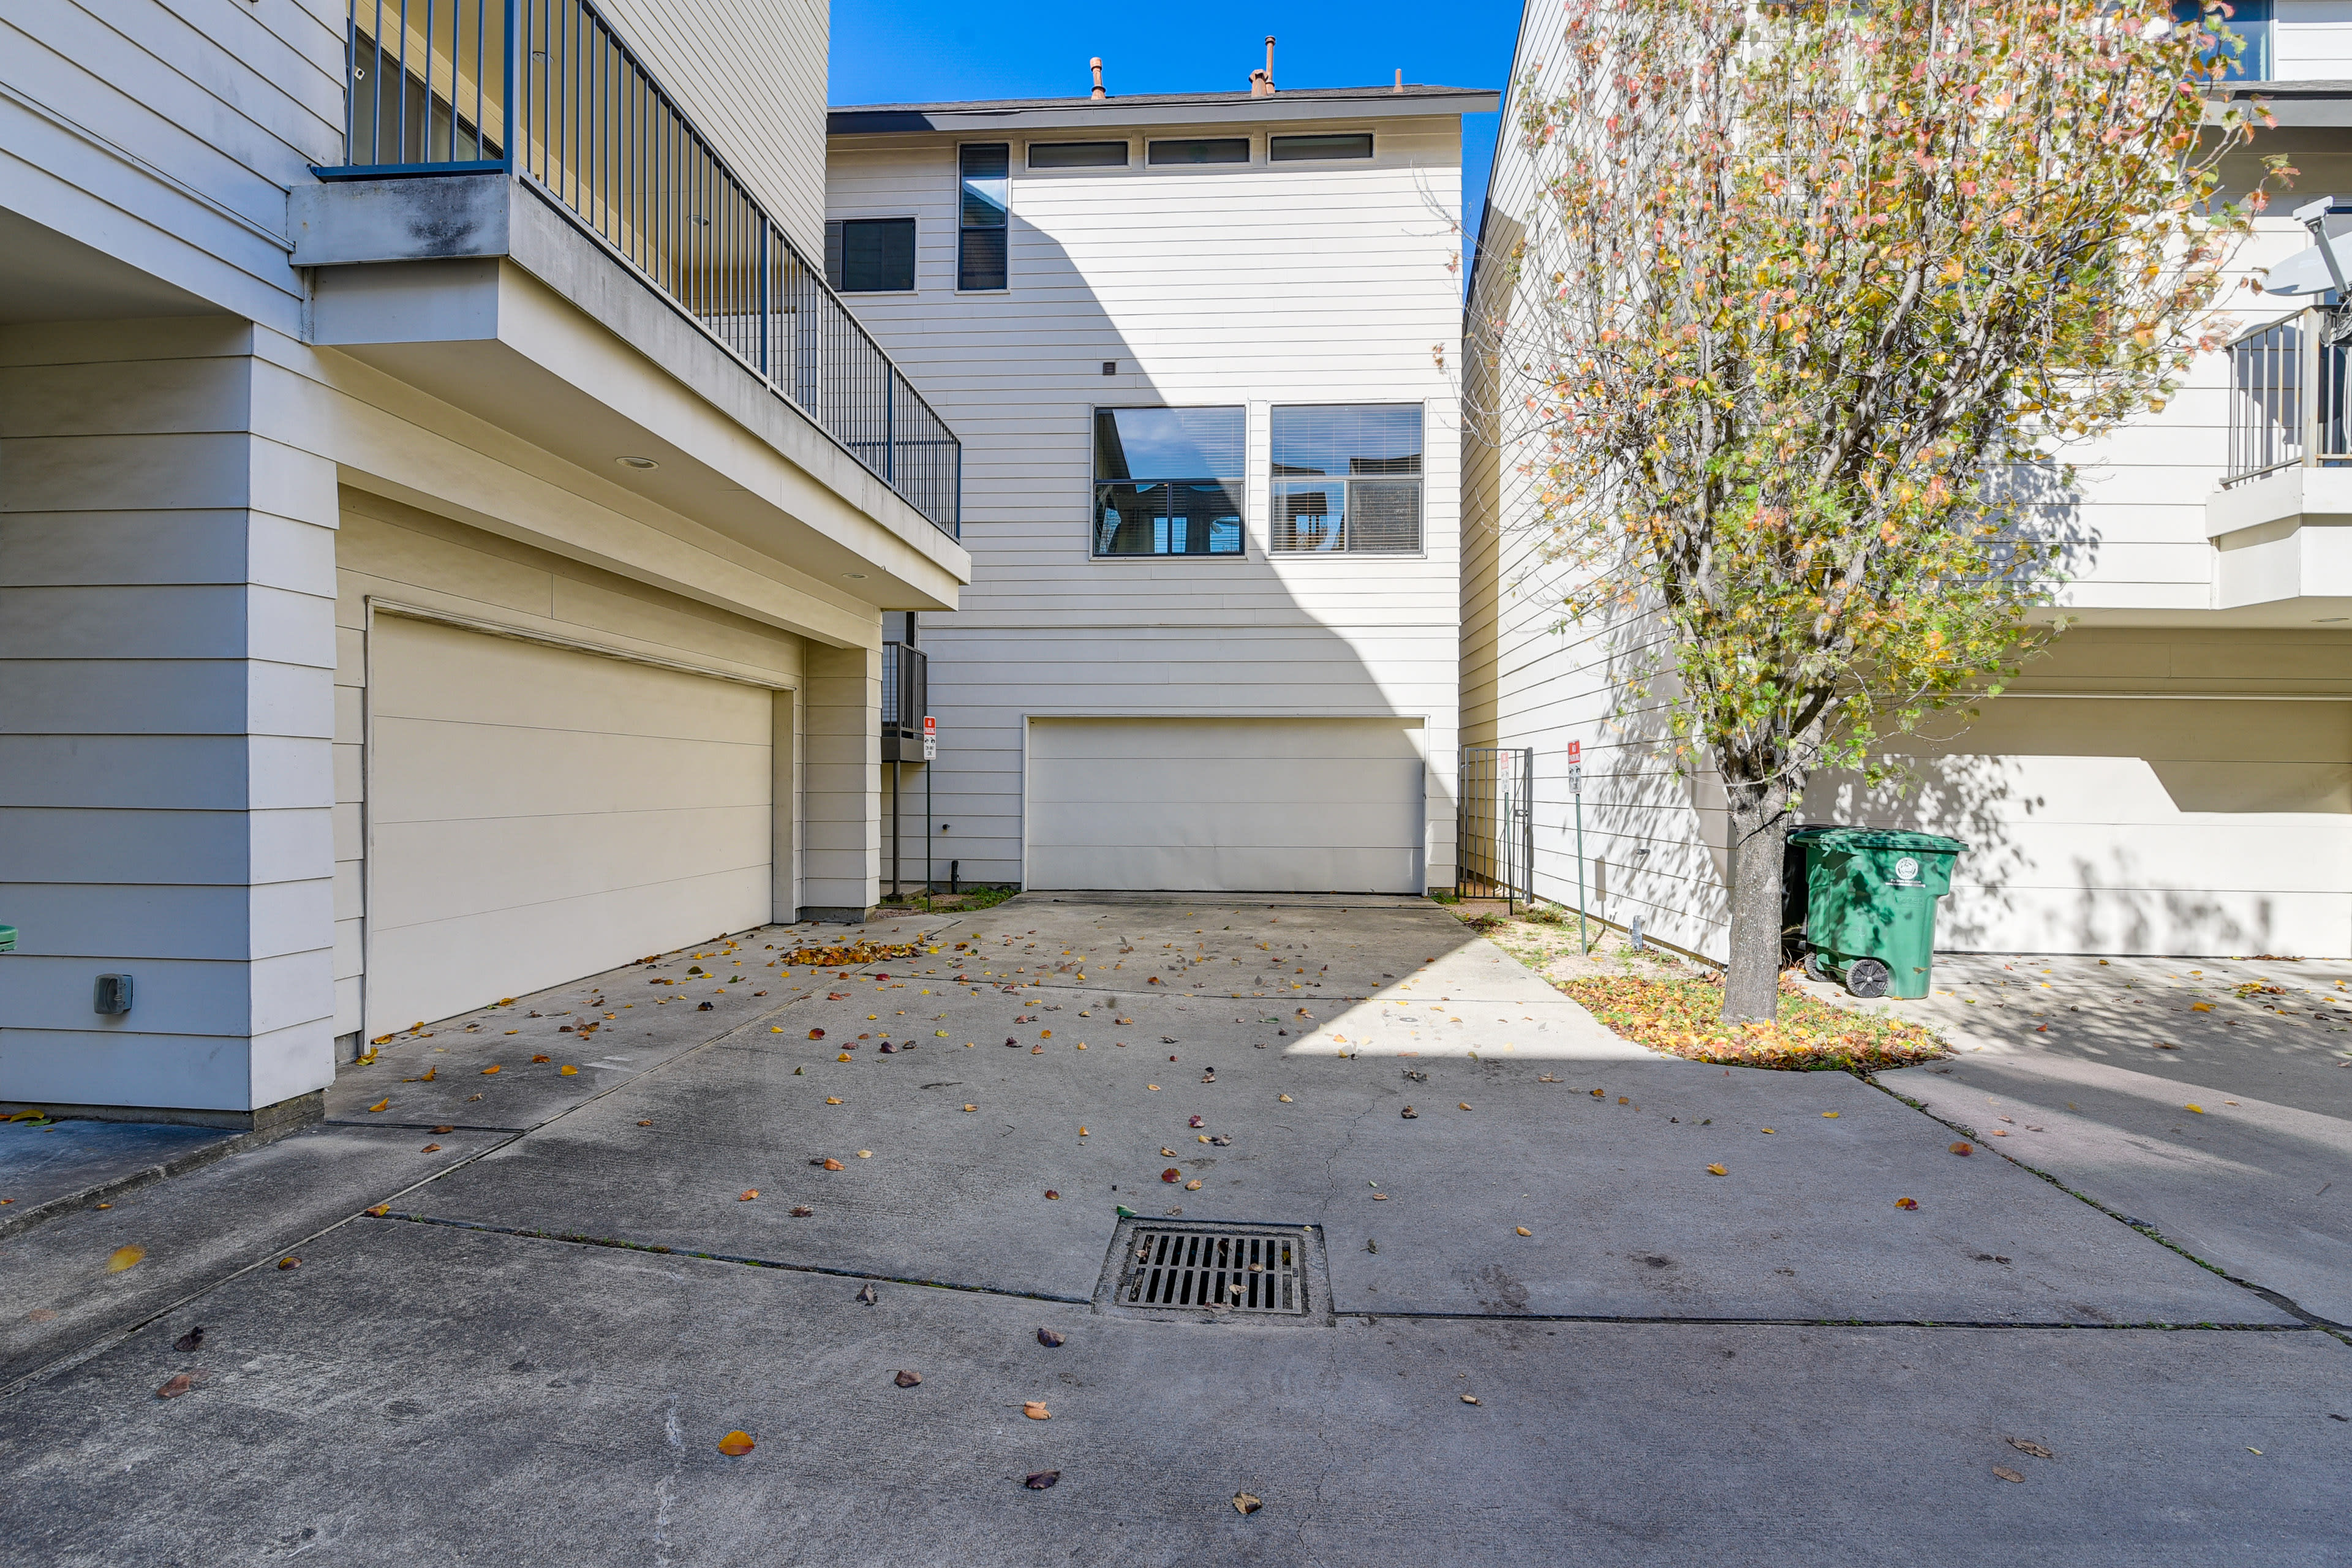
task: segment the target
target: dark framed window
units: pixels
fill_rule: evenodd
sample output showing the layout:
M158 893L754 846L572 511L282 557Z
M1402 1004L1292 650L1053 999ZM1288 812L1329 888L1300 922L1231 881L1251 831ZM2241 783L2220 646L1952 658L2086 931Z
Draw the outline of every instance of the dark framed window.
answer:
M1422 548L1423 412L1418 405L1312 405L1276 407L1272 412L1272 551L1288 552L1417 553Z
M2267 80L2272 79L2272 48L2274 8L2273 0L2232 0L2233 16L2215 18L2212 29L2219 42L2203 56L2209 61L2218 57L2225 62L2227 80ZM2203 26L2202 0L2176 0L2172 12L2177 25Z
M1247 163L1250 160L1250 142L1246 137L1150 141L1148 144L1148 163L1154 166L1170 165Z
M1027 149L1027 164L1032 169L1126 167L1129 160L1129 145L1125 140L1059 142L1031 142Z
M1374 155L1373 136L1370 133L1318 133L1272 136L1269 142L1269 162L1324 160L1369 159Z
M961 290L999 290L1007 288L1009 194L1009 143L964 145L959 149L960 220L957 287Z
M1239 407L1212 408L1097 408L1095 415L1095 481L1093 552L1099 557L1244 554L1244 411Z
M911 217L828 221L825 230L825 269L828 282L840 292L908 290L914 289L916 220Z

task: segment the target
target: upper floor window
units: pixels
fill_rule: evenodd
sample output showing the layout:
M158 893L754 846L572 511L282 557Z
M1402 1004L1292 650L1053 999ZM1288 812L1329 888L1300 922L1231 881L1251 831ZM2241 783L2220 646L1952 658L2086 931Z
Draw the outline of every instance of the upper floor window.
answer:
M839 292L911 290L914 287L916 219L909 217L828 221L825 226L825 269L828 282Z
M1374 155L1373 136L1370 133L1318 133L1272 136L1269 142L1269 162L1352 159L1370 159Z
M1148 145L1148 163L1152 165L1246 163L1250 161L1250 142L1246 137L1150 141Z
M1101 556L1242 555L1245 460L1244 409L1225 408L1098 408L1095 416L1094 554Z
M1129 156L1129 146L1126 141L1093 141L1089 142L1031 142L1027 149L1027 163L1030 169L1127 167Z
M957 288L961 290L999 290L1007 288L1007 249L1009 203L1009 143L963 145L959 149L960 216Z
M2210 61L2217 58L2225 63L2227 80L2269 80L2273 72L2273 0L2231 0L2231 16L2215 16L2210 24L2206 22L2203 0L2176 0L2172 9L2177 25L2210 26L2218 41L2203 57Z
M1423 410L1415 405L1324 405L1277 407L1272 411L1272 549L1277 552L1417 552L1422 549Z

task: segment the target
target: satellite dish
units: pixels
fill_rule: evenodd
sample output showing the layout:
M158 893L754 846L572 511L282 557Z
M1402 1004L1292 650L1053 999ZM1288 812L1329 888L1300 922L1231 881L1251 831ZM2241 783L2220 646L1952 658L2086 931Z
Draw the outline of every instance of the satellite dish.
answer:
M2263 287L2264 293L2282 296L2297 296L2326 293L2335 287L2326 255L2318 246L2313 246L2293 255L2267 269Z

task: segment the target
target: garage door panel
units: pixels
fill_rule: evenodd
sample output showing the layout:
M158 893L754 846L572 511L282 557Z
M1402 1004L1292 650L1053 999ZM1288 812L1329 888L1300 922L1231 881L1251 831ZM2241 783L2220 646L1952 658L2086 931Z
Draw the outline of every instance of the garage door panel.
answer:
M646 953L763 922L773 915L772 694L737 683L382 615L371 631L366 1027L374 1034L614 967Z
M1028 884L1033 887L1189 890L1422 891L1423 770L1418 727L1396 720L1036 720L1030 730Z
M767 805L772 791L771 749L764 743L453 725L426 719L380 720L375 728L379 824L394 821Z
M379 870L371 909L380 929L582 896L619 895L701 872L763 868L771 863L772 816L765 806L610 816L429 822L396 825L379 829L374 839Z
M663 948L643 936L648 929L693 933L683 941L756 925L767 920L767 870L715 873L636 889L626 905L603 896L555 900L378 932L371 955L375 963L408 980L378 1000L371 1026L379 1032L446 1016L491 1000L560 984L584 973L572 955L580 952L623 952L632 959ZM564 937L563 943L519 946L512 941L519 920Z
M771 695L761 688L403 617L381 616L376 623L379 642L388 634L398 639L394 658L378 659L371 671L370 708L374 719L423 717L447 723L688 739L734 730L769 709Z

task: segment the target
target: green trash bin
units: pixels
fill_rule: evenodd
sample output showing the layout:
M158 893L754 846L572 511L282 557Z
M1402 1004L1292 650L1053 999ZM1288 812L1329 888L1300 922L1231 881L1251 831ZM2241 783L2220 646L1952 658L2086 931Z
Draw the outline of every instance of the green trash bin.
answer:
M1805 857L1807 972L1818 979L1838 981L1856 996L1919 999L1929 994L1937 900L1948 892L1954 862L1969 846L1957 839L1919 832L1838 826L1803 826L1790 831L1790 843L1801 847Z

